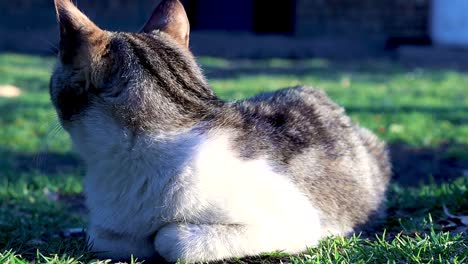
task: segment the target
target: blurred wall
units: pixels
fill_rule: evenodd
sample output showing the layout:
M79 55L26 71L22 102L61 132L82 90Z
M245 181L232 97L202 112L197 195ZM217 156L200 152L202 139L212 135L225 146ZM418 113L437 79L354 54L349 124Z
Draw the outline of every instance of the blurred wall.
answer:
M192 47L196 54L201 55L239 57L266 57L270 56L283 57L324 56L344 57L360 56L368 53L372 55L383 50L388 43L396 45L422 41L428 38L428 28L429 0L181 0L186 7L192 26ZM51 53L57 44L57 28L53 0L0 0L0 51ZM121 31L137 31L160 0L74 0L83 11L102 28ZM209 30L225 31L215 33ZM256 36L260 32L261 37Z
M47 53L52 52L53 48L57 43L57 39L58 31L53 0L0 0L0 50L4 50L20 52L30 52ZM138 30L146 20L155 5L155 0L82 0L73 2L78 2L78 6L82 10L94 21L103 28L111 30L132 31Z
M334 35L375 38L384 38L397 41L406 41L410 42L428 38L429 10L430 0L297 0L296 27L296 34L302 36L315 36Z

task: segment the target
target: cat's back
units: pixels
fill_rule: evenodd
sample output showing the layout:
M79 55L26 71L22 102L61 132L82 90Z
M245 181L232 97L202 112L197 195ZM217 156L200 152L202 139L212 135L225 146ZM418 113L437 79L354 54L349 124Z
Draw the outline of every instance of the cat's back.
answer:
M323 91L305 86L288 88L272 92L263 93L249 99L237 102L232 105L235 110L230 122L224 122L236 129L238 133L237 139L243 155L247 158L268 153L270 157L286 165L298 155L305 152L310 148L323 150L323 153L332 158L347 154L349 133L352 133L353 126L350 120L344 113L344 109L333 102Z
M332 233L346 233L359 224L366 222L370 214L377 213L382 202L390 174L388 158L385 145L372 133L354 124L342 108L335 103L322 91L310 87L300 86L262 94L232 104L229 120L222 122L236 134L232 147L236 149L240 156L247 160L265 158L292 180L321 212L321 219ZM336 230L335 226L342 226L342 230Z

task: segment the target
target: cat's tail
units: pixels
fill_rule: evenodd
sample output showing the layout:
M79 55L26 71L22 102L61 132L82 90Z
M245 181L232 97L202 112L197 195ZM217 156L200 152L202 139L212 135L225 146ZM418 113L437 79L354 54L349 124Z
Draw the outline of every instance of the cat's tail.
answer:
M387 185L390 180L392 172L391 169L391 164L389 156L389 152L386 144L382 141L374 134L366 128L358 127L356 125L356 129L364 145L367 149L371 156L374 158L378 165L380 172L380 179L384 185Z

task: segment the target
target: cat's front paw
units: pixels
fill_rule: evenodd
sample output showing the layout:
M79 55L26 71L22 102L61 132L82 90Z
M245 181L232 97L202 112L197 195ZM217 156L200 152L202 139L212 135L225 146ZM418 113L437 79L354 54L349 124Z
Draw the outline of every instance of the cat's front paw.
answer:
M160 229L157 233L155 239L154 243L155 249L166 261L171 262L175 262L179 260L184 260L185 250L184 246L184 242L179 228L177 224L169 224Z

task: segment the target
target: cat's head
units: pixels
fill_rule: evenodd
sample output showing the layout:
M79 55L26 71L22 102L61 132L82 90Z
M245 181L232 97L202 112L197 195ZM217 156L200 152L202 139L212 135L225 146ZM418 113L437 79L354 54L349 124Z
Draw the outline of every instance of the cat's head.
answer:
M210 115L210 111L219 103L206 82L188 48L189 38L189 22L182 4L177 0L163 0L153 13L148 21L138 33L110 32L101 29L87 17L69 0L55 0L56 9L60 31L59 62L51 78L50 90L51 98L63 126L69 131L81 126L94 128L105 131L110 122L114 126L133 131L170 130L189 125Z

